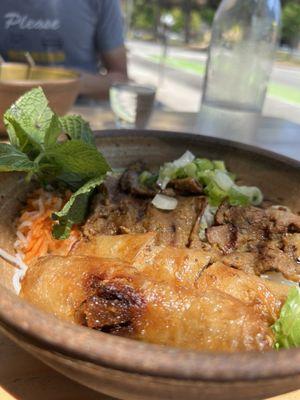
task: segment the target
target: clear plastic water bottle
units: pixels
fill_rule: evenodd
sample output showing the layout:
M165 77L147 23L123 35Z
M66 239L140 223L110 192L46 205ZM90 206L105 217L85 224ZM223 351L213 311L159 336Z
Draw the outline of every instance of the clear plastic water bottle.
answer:
M236 139L245 137L255 131L263 106L278 40L281 12L280 0L223 0L216 13L213 24L212 37L207 64L200 115L200 124L201 132L208 134L220 134L224 137L227 132L233 134Z

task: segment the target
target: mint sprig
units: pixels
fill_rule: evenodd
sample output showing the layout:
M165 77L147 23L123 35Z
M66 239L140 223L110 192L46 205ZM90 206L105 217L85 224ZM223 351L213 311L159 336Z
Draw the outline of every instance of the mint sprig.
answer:
M0 143L0 172L15 171L22 171L28 173L28 178L34 177L44 184L51 184L58 187L69 188L75 192L60 212L55 214L54 218L58 221L54 228L53 234L58 239L64 239L68 237L73 224L79 224L84 221L86 214L90 197L96 187L102 183L106 174L110 170L110 166L95 145L92 131L88 123L79 116L75 115L59 117L50 109L46 96L41 88L35 88L25 94L16 101L4 115L4 121L11 144ZM59 140L61 134L65 134L65 140Z

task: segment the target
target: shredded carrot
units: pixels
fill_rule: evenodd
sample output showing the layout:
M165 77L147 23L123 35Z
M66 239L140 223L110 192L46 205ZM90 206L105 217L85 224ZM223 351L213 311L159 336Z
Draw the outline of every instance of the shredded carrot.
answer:
M15 249L17 253L21 255L25 263L28 263L35 258L49 254L64 255L68 254L74 243L80 239L81 233L78 227L74 226L71 231L69 238L64 240L58 240L54 239L51 232L53 227L56 222L52 220L52 213L60 210L72 195L69 191L62 195L42 189L38 189L27 199L26 206L22 211L17 223L17 239L15 243Z

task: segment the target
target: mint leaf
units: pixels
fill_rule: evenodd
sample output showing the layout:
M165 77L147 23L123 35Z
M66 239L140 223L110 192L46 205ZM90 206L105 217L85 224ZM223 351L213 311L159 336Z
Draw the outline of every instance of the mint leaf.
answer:
M59 117L55 114L53 114L51 118L50 123L48 127L45 132L44 141L44 143L45 147L53 145L56 143L58 138L62 131L62 128Z
M29 172L34 170L35 166L33 162L28 158L26 154L23 153L9 144L0 143L0 172L16 171L20 171Z
M7 111L4 117L4 121L11 144L16 148L17 148L24 153L31 154L34 158L38 153L38 149L35 148L39 146L37 146L30 141L26 132L20 125L18 121L12 116Z
M275 348L279 349L282 348L287 348L300 347L300 289L295 287L290 290L287 299L281 310L279 319L275 323L272 328L275 335Z
M52 118L54 114L48 106L48 101L42 89L39 87L32 90L26 93L17 100L4 115L4 122L7 128L10 139L12 144L22 150L26 148L28 141L35 148L42 148L44 143L45 136L52 122Z
M69 235L73 224L78 224L84 221L87 212L89 200L91 195L96 187L100 185L104 180L105 175L92 179L89 181L73 194L69 200L65 205L62 210L58 212L53 214L53 219L59 221L59 224L56 224L53 229L53 236L57 239L66 239Z
M60 117L60 121L63 131L68 135L71 140L81 140L86 143L94 144L94 136L89 124L87 121L83 120L81 116L77 115L69 115L67 116Z
M76 174L84 179L94 178L104 174L111 169L104 158L95 146L78 140L72 140L56 144L46 150L45 155L49 158L58 166L59 166L64 174Z

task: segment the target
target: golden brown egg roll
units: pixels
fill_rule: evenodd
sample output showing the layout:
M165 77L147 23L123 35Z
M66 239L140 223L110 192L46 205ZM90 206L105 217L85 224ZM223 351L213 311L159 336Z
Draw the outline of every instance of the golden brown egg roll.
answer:
M22 284L21 296L36 306L65 320L105 332L124 336L157 344L174 346L189 349L218 351L267 350L274 344L272 332L264 315L255 308L228 294L216 289L200 289L182 286L169 282L151 279L128 264L115 259L103 259L95 257L77 256L49 256L41 258L30 265Z

